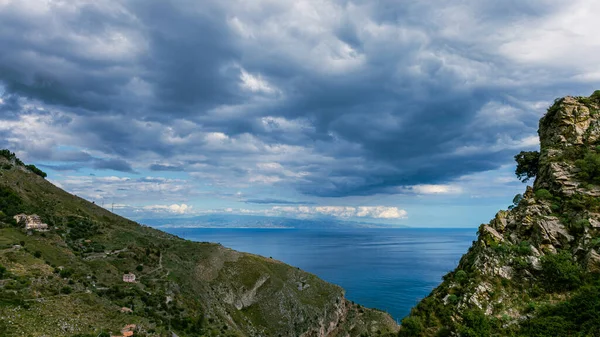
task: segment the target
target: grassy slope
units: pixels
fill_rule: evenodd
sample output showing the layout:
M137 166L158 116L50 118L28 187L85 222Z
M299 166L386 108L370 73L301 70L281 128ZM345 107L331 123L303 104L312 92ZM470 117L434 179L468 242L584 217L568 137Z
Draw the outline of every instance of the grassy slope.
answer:
M31 236L13 224L5 223L0 230L0 265L8 269L0 283L0 335L57 336L114 332L127 323L135 323L142 327L142 334L161 336L172 330L181 336L214 335L242 336L246 335L295 336L306 332L315 336L324 324L328 329L330 321L337 322L336 310L349 319L338 324L338 332L352 335L385 333L396 328L388 315L349 304L344 298L342 289L319 279L315 276L274 260L233 251L216 244L191 242L132 222L60 189L38 176L19 167L0 169L0 187L12 189L22 200L21 211L38 214L54 228L45 234L35 232ZM122 273L133 271L140 282L133 284L121 282ZM118 312L123 305L134 309L132 314ZM23 241L24 249L13 249L12 245ZM310 284L308 288L299 289L298 284Z

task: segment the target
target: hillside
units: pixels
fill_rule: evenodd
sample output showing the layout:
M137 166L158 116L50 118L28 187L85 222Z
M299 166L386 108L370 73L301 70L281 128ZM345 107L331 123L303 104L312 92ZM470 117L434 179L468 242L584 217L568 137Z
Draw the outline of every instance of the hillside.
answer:
M540 152L521 153L518 157L517 173L521 178L536 177L533 187L528 187L523 196L517 195L508 211L499 211L490 223L479 226L478 239L462 258L457 268L445 276L443 283L417 305L403 322L399 336L600 336L600 276L600 167L600 91L596 91L591 97L567 97L556 100L539 123Z
M130 330L137 336L337 336L385 335L398 329L390 316L380 311L364 308L345 299L343 288L322 281L313 275L275 260L231 250L217 244L191 242L130 221L56 187L44 179L45 174L35 167L26 167L8 151L1 151L0 163L0 336L93 336L130 335ZM39 215L41 221L49 226L48 230L26 230L26 223L14 221L13 216L20 213ZM135 274L135 283L125 282L123 276L129 273ZM127 324L136 324L121 331Z

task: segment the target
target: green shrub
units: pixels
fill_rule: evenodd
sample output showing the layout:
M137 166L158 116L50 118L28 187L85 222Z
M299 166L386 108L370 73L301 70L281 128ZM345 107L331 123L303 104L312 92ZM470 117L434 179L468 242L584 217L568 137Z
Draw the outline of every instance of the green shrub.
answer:
M519 180L523 182L527 182L531 178L535 177L538 173L539 167L539 161L540 153L537 151L522 151L514 157L515 161L517 162L517 166L515 172Z
M7 220L11 219L15 215L22 212L24 207L21 199L11 188L4 186L0 186L0 208L6 216Z
M15 153L12 152L7 149L3 149L1 150L0 151L0 155L10 161L14 161L17 165L24 165L22 161L18 158L17 158Z
M581 284L581 277L582 271L579 265L575 264L569 252L562 251L556 254L550 254L544 255L541 259L542 273L542 277L544 281L544 286L551 291L560 291L571 290L577 287Z
M576 211L589 211L594 212L600 210L600 203L598 199L594 197L586 195L578 194L574 194L568 199L563 203L568 209Z
M448 296L448 302L451 304L456 304L458 301L458 297L454 294L452 294Z
M34 257L39 258L41 258L42 254L41 251L37 250L39 251L35 251L34 256Z
M68 233L67 238L71 240L86 239L98 234L99 230L99 226L90 219L78 217L70 216L67 221Z
M583 232L583 231L585 228L590 226L589 220L585 219L579 219L570 223L570 229L577 232Z
M535 197L542 200L551 200L553 199L553 195L546 189L539 189L535 191Z
M71 268L65 268L62 270L60 270L59 274L61 278L69 278L74 272L75 271Z
M143 266L142 265L138 265L136 268L137 271L141 272L143 270Z
M525 240L523 241L521 241L516 247L516 252L520 255L530 255L532 252L531 246L529 242Z
M455 273L454 278L454 280L457 282L461 283L465 281L466 280L468 275L467 274L464 270L459 270Z
M419 336L425 331L424 326L420 318L415 316L410 316L403 319L401 325L402 328L398 336L404 337L403 336L409 337L407 336Z
M529 302L525 310L526 313L531 313L536 311L537 306L535 302Z
M46 178L47 176L47 174L35 166L36 165L30 164L32 165L26 165L25 167L30 171L43 178Z
M529 262L525 259L521 257L518 257L513 260L513 265L516 270L523 270L529 267Z
M509 205L509 209L511 209L519 205L523 198L522 194L517 194L513 199L513 203L510 207Z
M555 305L540 308L536 308L536 316L523 322L519 336L597 336L600 329L600 320L598 320L598 312L600 312L600 286L597 284L582 287L576 291L569 300Z
M489 320L482 310L478 309L473 309L464 311L462 316L463 320L462 325L458 329L460 336L467 337L487 337L491 335L491 325Z
M65 287L62 287L60 292L63 294L68 294L72 293L72 288L68 286L63 286Z
M576 167L580 169L578 173L578 177L583 180L587 182L596 184L600 184L600 154L588 151L585 154L583 159L576 160L575 163Z

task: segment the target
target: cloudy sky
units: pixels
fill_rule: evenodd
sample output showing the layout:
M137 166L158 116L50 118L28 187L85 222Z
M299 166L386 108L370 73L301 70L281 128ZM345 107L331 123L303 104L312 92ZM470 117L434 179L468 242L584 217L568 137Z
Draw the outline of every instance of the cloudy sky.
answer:
M68 190L133 218L187 216L217 212L304 217L323 217L424 226L475 226L493 217L495 211L506 206L525 187L514 178L513 154L537 148L537 122L556 96L587 95L600 88L598 0L526 0L514 1L468 0L370 1L280 0L228 1L206 0L0 0L0 146L13 150L26 162L34 163L49 173L49 180Z

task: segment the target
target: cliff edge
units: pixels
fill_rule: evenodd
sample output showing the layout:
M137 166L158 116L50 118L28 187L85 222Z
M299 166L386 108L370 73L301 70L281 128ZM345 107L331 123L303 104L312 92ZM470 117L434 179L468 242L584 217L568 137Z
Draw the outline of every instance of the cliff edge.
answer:
M600 335L600 321L597 317L597 310L600 306L600 198L600 90L589 97L566 97L556 100L539 123L540 151L525 154L528 173L524 177L535 175L534 187L527 187L523 195L517 195L509 209L498 212L490 222L479 227L478 238L463 257L455 270L445 275L443 283L417 305L403 321L400 336L581 336Z

